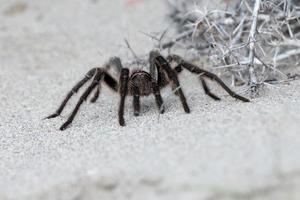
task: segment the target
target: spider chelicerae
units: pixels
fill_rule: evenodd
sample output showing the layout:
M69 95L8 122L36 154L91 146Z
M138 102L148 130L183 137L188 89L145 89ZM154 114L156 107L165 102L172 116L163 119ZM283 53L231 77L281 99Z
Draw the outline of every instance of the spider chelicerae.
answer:
M212 93L208 87L205 78L207 78L217 82L230 96L244 102L249 102L249 99L239 95L234 92L215 74L202 69L191 63L186 61L177 55L170 55L165 58L156 50L150 52L149 57L150 73L140 70L133 70L131 73L129 69L122 66L121 61L118 57L112 57L104 67L100 68L94 68L89 71L82 80L77 83L67 95L55 113L47 117L47 119L54 118L60 115L70 98L87 82L92 79L91 83L81 96L73 111L66 121L60 128L60 130L65 130L73 121L82 103L87 100L88 96L94 91L94 95L91 99L91 102L95 102L99 98L101 84L104 83L114 91L119 93L120 99L118 114L118 121L121 126L125 126L124 113L124 107L126 96L130 95L133 96L133 103L134 115L138 116L140 112L140 97L153 94L155 98L156 104L160 113L164 113L163 100L160 93L160 90L170 84L174 92L179 98L185 112L190 114L190 109L187 103L186 98L181 88L177 75L185 69L193 73L198 75L206 94L215 100L221 100L218 96ZM117 81L107 70L113 66L119 71L119 80Z

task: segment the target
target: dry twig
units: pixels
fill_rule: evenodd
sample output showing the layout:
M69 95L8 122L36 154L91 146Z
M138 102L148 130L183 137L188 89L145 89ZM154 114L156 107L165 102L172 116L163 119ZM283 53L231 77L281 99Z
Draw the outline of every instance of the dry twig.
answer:
M196 61L203 57L208 57L210 65L220 70L226 74L231 74L234 85L246 84L252 93L256 94L260 85L271 80L277 80L276 83L285 82L288 78L287 74L291 72L295 72L295 67L299 66L300 50L300 2L296 0L246 0L238 1L226 10L213 10L201 9L193 4L194 1L173 0L169 0L171 11L170 17L175 22L178 34L172 39L161 44L162 49L176 50L181 49L185 51L190 60Z

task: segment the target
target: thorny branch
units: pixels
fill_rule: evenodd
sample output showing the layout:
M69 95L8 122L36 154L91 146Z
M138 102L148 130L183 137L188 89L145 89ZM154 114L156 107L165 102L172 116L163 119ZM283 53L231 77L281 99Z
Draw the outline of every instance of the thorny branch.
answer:
M188 60L199 62L201 58L209 58L208 62L210 66L218 70L225 76L230 76L232 80L232 85L246 85L253 95L257 95L259 87L265 83L277 83L289 81L290 77L300 77L298 76L290 76L289 73L295 73L297 68L300 64L300 2L296 0L247 0L237 1L225 10L206 10L192 3L197 0L169 0L171 11L170 17L176 24L177 35L170 37L165 36L162 44L160 43L159 47L171 51L184 51Z
M256 0L255 3L253 13L252 25L251 26L249 37L249 59L250 64L249 65L249 76L250 85L252 92L255 92L257 84L257 81L256 76L254 70L254 64L255 46L255 42L257 26L258 17L261 0Z

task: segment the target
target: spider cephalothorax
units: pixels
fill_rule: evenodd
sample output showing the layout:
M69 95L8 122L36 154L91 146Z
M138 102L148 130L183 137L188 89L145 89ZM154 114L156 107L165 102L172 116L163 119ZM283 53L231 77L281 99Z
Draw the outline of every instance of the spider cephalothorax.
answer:
M119 93L120 97L120 101L118 114L119 118L119 123L121 126L125 126L124 113L124 107L126 96L133 96L133 101L134 115L138 116L140 112L140 97L153 94L155 98L156 104L160 113L164 113L163 100L160 93L160 89L170 85L173 89L175 94L179 97L184 110L188 114L190 111L185 96L181 88L177 75L184 69L198 75L204 89L205 93L215 100L219 100L221 99L210 91L204 78L208 78L215 81L228 92L228 94L235 98L245 102L250 102L247 98L241 96L232 91L218 76L208 71L202 69L191 63L187 62L178 55L169 55L166 60L158 51L151 51L149 57L150 73L142 70L135 70L130 73L130 69L122 67L121 60L117 57L112 57L106 65L102 68L94 68L89 71L82 80L77 83L67 95L55 113L47 117L47 119L53 118L59 116L63 110L66 104L72 96L75 93L87 82L92 79L91 83L81 96L72 113L64 124L60 128L60 130L64 130L71 124L81 105L94 90L95 92L90 102L94 102L99 98L101 84L104 83L114 91ZM108 69L113 66L117 69L119 80L117 81L113 76L108 73ZM175 66L172 69L171 64Z

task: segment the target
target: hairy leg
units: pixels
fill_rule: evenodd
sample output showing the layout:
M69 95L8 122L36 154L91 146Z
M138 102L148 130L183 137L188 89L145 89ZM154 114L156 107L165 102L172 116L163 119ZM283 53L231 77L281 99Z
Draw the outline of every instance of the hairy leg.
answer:
M116 80L106 72L104 72L104 81L108 87L112 89L113 91L117 92L118 88L118 84ZM92 103L96 102L100 94L101 87L100 83L97 88L96 87L95 92L93 98L89 101Z
M71 124L75 117L77 113L78 112L81 105L88 97L93 90L99 83L103 74L102 70L98 70L92 82L89 86L81 96L79 100L71 114L67 120L60 128L60 130L64 130L69 126L67 125Z
M138 95L133 95L133 104L134 112L134 116L139 116L140 112L140 96Z
M212 98L213 99L218 101L221 100L219 97L212 93L207 85L207 84L204 78L200 76L200 80L202 84L204 90L206 94Z
M163 114L164 113L163 100L160 93L160 89L157 83L156 82L152 82L152 85L153 93L155 97L156 104L159 110L160 114Z
M69 92L65 98L62 102L58 109L56 110L54 114L49 115L46 119L54 118L60 115L70 98L72 97L74 93L77 93L80 88L95 75L96 71L100 69L98 68L93 68L86 74L84 78L77 83Z
M119 74L120 74L121 70L123 67L121 61L122 60L118 57L111 57L105 66L106 69L108 70L112 68Z
M169 83L165 74L160 67L157 67L156 62L155 60L157 56L160 56L160 53L156 51L151 51L149 55L150 73L153 82L154 81L155 81L159 87L163 87L167 85Z
M116 92L118 91L118 86L119 88L118 82L110 75L106 72L105 71L104 80L104 81L108 87L112 89L112 90Z
M100 94L101 86L100 84L96 87L95 91L96 90L93 97L90 101L91 103L95 103L97 100Z
M155 59L155 63L158 68L160 68L165 71L170 81L173 85L174 88L176 88L174 92L177 93L180 99L184 109L187 114L188 112L189 114L190 110L183 92L180 85L176 72L173 70L169 64L166 59L165 59L161 56L157 56Z
M120 78L120 82L119 80L120 86L120 101L118 114L119 118L119 123L121 126L125 126L124 113L124 108L126 96L127 96L128 88L129 73L129 69L125 68L124 67L121 71Z
M205 76L211 79L212 80L216 81L227 93L234 98L238 99L244 102L250 102L250 100L244 97L237 94L228 87L218 76L213 73L209 72L198 67L190 63L186 62L182 62L181 65L184 68L188 70L193 73L198 74L203 74L203 76Z
M140 112L140 96L139 91L137 87L132 87L133 91L133 102L134 116L139 116Z

